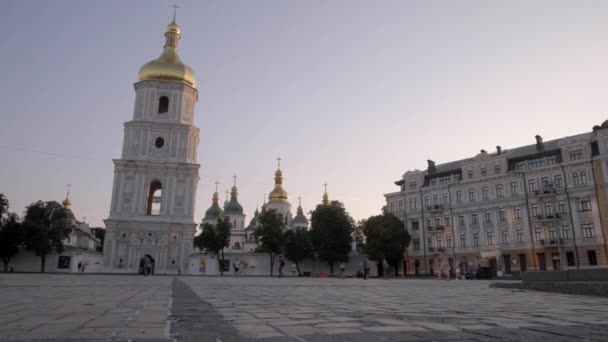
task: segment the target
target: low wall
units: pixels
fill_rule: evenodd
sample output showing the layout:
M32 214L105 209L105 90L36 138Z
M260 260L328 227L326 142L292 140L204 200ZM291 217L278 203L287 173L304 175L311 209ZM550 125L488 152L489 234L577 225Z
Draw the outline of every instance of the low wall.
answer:
M563 270L564 271L534 271L522 272L521 278L524 283L553 282L604 282L608 283L608 268L595 268L593 269Z
M262 253L256 253L236 254L226 253L223 258L229 261L229 271L223 274L234 274L233 262L238 258L241 262L247 265L240 272L242 276L270 276L270 258L268 254ZM215 256L201 253L191 254L189 265L188 274L197 275L219 275L219 262ZM361 255L351 255L349 262L345 263L346 266L345 275L355 275L361 268L361 263L366 256ZM328 263L321 261L317 259L314 268L314 273L330 274L330 268ZM307 259L300 263L300 271L313 273L313 263L312 259ZM286 276L293 276L291 261L286 260L283 272ZM376 276L377 272L375 264L370 261L370 276ZM277 256L273 269L273 275L278 275L279 260ZM334 264L334 275L340 275L339 263Z

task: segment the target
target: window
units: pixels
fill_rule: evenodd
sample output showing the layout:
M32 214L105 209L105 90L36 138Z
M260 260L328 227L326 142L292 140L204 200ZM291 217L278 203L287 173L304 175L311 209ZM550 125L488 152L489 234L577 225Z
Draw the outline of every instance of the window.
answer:
M433 247L433 240L432 238L428 238L427 241L427 245L429 249L432 249Z
M529 187L529 191L532 192L536 191L536 180L534 179L529 179L528 182Z
M583 185L587 184L587 178L586 171L581 171L580 174L580 179L582 185L583 183Z
M472 188L470 191L469 189L469 201L475 201L475 192Z
M461 247L466 247L466 235L462 234L461 236L460 234L460 243Z
M467 174L468 175L468 179L472 179L474 176L474 174L473 170L469 170Z
M582 154L582 149L580 149L576 150L570 151L570 160L577 160L582 158L583 152Z
M548 217L553 217L554 213L554 212L553 204L549 202L546 203L545 204L545 215Z
M488 187L483 187L482 190L482 196L484 200L487 199L488 199L488 195L489 191Z
M158 181L153 181L150 185L148 193L147 210L147 215L156 216L160 214L162 194L162 184Z
M402 211L403 211L404 207L403 209L403 204L404 204L403 200L399 200L399 210Z
M515 166L515 169L518 170L524 170L526 167L525 163L523 162L519 163L518 162Z
M427 209L430 205L430 199L429 197L425 197L424 200L424 204L426 208L427 206Z
M411 224L412 230L415 231L419 230L419 221L412 221Z
M532 210L532 216L537 217L539 216L539 205L537 204L532 204L531 208Z
M485 221L486 222L492 222L491 216L491 211L485 211L484 215Z
M549 177L541 177L541 182L543 189L544 190L548 190L549 186Z
M504 188L502 184L498 184L497 186L496 184L496 194L498 198L502 198L504 195Z
M571 239L571 231L569 226L563 226L562 229L562 235L563 239Z
M442 248L443 246L442 238L441 237L437 237L436 240L436 244L437 248Z
M462 192L460 191L459 190L456 194L457 203L462 203Z
M555 228L550 228L549 231L549 240L550 240L552 244L557 242L558 238L557 232Z
M562 186L562 176L560 175L555 175L554 178L554 185L556 189L560 189Z
M540 240L543 239L542 232L542 230L538 228L535 231L535 236L536 240Z
M441 226L441 222L440 218L435 218L435 227L437 227Z
M167 113L169 108L169 98L166 96L162 96L159 98L158 113Z
M164 139L161 137L157 137L155 141L155 147L159 149L163 147L164 145Z
M575 266L575 260L574 253L572 252L567 252L566 255L567 262L567 266Z
M495 175L497 175L501 173L501 166L499 165L495 165L494 170Z
M475 246L479 246L479 233L474 233L473 236L473 245Z
M444 224L446 225L450 225L450 216L445 216L444 219Z
M436 177L435 179L432 179L430 183L432 185L436 185L437 181Z
M427 228L430 227L431 227L431 219L426 219L426 222Z
M566 207L566 202L562 200L561 199L558 203L558 210L560 214L565 214L567 212Z
M519 206L515 206L514 209L514 218L517 219L521 219L521 208Z
M416 197L414 200L414 209L417 209L418 200Z
M523 230L519 229L521 230L517 230L516 233L517 243L521 243L525 242L523 240Z
M484 168L481 168L481 175L482 177L486 177L487 175L487 170L484 166Z
M433 197L433 205L435 205L435 206L439 204L438 197L439 196L435 195Z
M443 196L443 204L447 205L449 201L449 197L448 193L444 193Z
M446 239L446 244L448 248L452 248L453 247L452 242L452 238L451 236L447 236Z
M417 188L417 182L410 182L409 185L409 189L412 190L416 190Z
M487 232L486 238L487 245L494 245L493 236L493 232L489 232L491 231Z
M597 259L596 252L593 250L588 250L587 253L589 264L590 266L594 266L597 265Z
M505 209L501 208L499 208L499 221L506 221L506 213Z
M511 185L511 195L513 196L518 195L518 183L516 182L512 182Z
M391 203L391 212L395 212L395 202L391 202L390 205Z
M126 233L122 233L121 237L122 235L122 238L126 238Z
M411 199L409 199L409 209L412 210L413 210L413 200Z
M595 233L594 226L591 224L582 224L581 226L582 234L583 238L591 238L595 237Z
M573 180L573 184L575 185L579 185L580 183L579 179L579 175L578 172L574 172L572 175Z
M578 211L582 212L585 211L591 211L591 205L590 201L588 197L583 197L578 200Z
M548 165L552 165L557 163L557 158L554 154L554 156L549 156L547 159L547 163Z
M420 240L418 239L414 239L413 242L413 249L416 251L420 250Z
M508 244L508 232L506 231L502 231L501 234L501 244Z
M478 222L477 213L472 213L471 216L471 220L472 224L478 224Z
M465 218L463 214L459 214L459 225L465 225Z

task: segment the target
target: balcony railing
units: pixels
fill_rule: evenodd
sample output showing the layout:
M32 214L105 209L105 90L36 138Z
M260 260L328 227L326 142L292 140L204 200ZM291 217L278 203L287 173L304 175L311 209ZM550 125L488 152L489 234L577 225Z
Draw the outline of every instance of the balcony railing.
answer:
M433 247L428 247L428 251L430 252L434 252L435 250L435 248Z

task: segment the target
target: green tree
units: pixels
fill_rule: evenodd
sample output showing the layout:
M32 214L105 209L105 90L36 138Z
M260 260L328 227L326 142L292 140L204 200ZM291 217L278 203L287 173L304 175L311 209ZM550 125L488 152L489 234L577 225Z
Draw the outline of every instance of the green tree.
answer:
M224 249L229 246L230 238L231 223L228 217L218 219L217 225L206 223L201 223L202 232L194 238L194 246L207 253L215 255L219 261L220 273L223 277Z
M347 262L349 259L349 253L352 248L354 221L345 209L342 203L338 201L332 201L327 205L318 205L311 216L313 245L317 248L318 254L321 259L329 263L332 276L334 272L334 264L337 262Z
M70 210L65 208L60 204L54 201L43 202L42 200L29 205L26 209L26 213L23 224L26 249L41 257L41 272L45 272L45 266L46 256L52 252L61 253L64 249L63 241L68 238L72 229L71 222L72 215Z
M270 254L270 276L273 277L273 267L275 262L276 256L280 254L283 250L284 246L285 234L284 236L285 223L282 215L278 213L274 209L264 210L258 215L258 226L254 233L256 240L259 244L259 251Z
M4 264L4 272L8 272L8 265L12 257L18 253L19 247L23 241L23 231L17 215L13 213L8 213L9 203L4 194L0 194L0 257Z
M287 258L291 261L295 263L299 275L301 276L300 263L303 260L307 257L312 256L312 248L309 235L307 229L303 228L296 228L296 229L285 231L285 240L284 253Z
M365 249L365 253L373 260L379 261L385 259L389 265L395 269L395 273L397 273L399 265L403 259L404 253L406 248L409 244L411 239L409 234L405 228L403 222L391 213L384 211L381 215L373 216L361 221L366 240Z
M364 253L366 240L365 235L363 228L365 225L366 221L365 219L358 221L354 228L353 237L357 251L357 252L362 253Z
M105 229L102 229L98 228L94 230L94 234L97 239L99 239L99 243L96 246L96 251L101 252L103 252L104 243L105 239L105 233L106 233Z

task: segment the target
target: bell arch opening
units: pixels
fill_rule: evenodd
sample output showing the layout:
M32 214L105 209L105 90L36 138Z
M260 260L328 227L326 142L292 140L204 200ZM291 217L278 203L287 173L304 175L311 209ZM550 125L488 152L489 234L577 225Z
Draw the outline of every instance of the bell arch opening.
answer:
M161 96L159 99L158 109L158 113L167 113L169 108L169 98L166 96Z
M147 209L146 214L150 216L156 216L160 215L161 204L162 200L162 186L161 182L157 181L153 181L150 185L148 194Z

